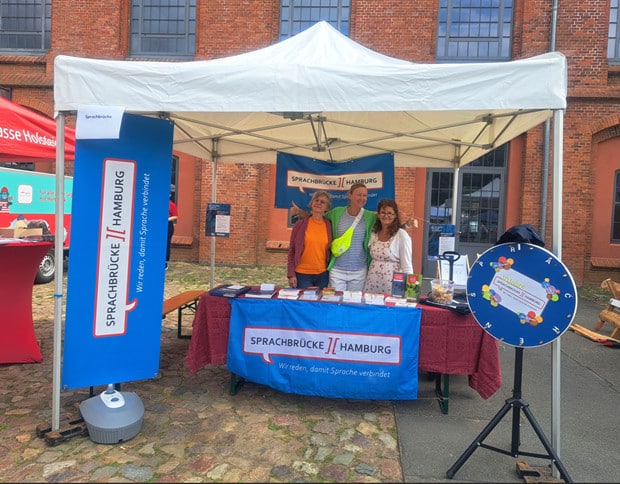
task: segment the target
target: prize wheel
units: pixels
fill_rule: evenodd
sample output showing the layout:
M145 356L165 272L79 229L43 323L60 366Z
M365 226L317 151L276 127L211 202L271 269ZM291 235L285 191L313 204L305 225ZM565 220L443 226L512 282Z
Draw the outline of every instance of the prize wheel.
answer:
M563 263L547 250L529 243L506 243L492 247L479 256L472 266L468 276L467 291L468 303L474 317L484 330L496 339L516 347L532 347L541 346L551 342L563 334L571 324L577 309L577 293L574 281L570 273Z

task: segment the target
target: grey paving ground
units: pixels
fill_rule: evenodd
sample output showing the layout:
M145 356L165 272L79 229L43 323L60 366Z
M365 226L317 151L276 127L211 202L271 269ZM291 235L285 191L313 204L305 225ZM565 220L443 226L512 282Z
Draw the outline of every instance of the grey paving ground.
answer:
M421 374L419 400L404 402L326 399L285 394L247 382L235 396L229 394L229 374L224 366L212 366L190 375L184 363L189 341L176 338L176 320L173 314L163 321L160 378L124 384L122 390L136 392L145 404L144 426L135 438L118 444L96 444L86 436L78 436L52 447L36 435L35 426L51 419L53 298L51 285L35 288L35 327L45 360L41 364L0 366L0 482L498 482L524 482L515 472L516 458L478 447L450 480L445 475L511 395L515 349L506 345L500 348L504 384L497 394L485 401L467 386L466 376L451 376L449 415L442 414L434 397L434 383ZM574 482L617 482L620 469L616 438L618 430L618 349L608 348L568 331L561 337L561 460ZM547 436L551 440L551 345L524 350L523 396ZM191 266L178 263L179 278L168 277L165 290L169 296L208 278L207 270L201 267L194 277ZM505 417L484 441L508 449L511 441L511 417ZM89 397L88 390L62 392L62 418L74 415L80 402ZM591 329L602 306L581 300L575 321ZM522 418L520 451L544 452L529 423ZM531 465L549 462L527 457L518 457Z
M560 404L559 453L561 462L574 482L617 482L620 475L620 459L618 437L620 419L618 411L620 380L619 372L620 349L606 347L576 334L569 330L560 339ZM485 401L469 388L465 377L451 376L449 415L437 414L437 404L429 395L434 385L428 382L417 401L394 403L403 473L406 482L447 482L446 474L513 394L515 349L506 345L500 345L503 380L502 388L492 397ZM523 355L522 396L548 440L552 441L551 415L552 409L552 344L541 347L525 349ZM524 482L515 472L516 460L524 460L530 465L548 465L550 461L523 456L516 458L483 448L477 448L457 471L452 480L456 482ZM483 442L510 451L512 436L512 409L494 428ZM529 422L521 412L520 451L547 454ZM594 325L601 307L593 302L581 300L574 321L591 329ZM610 335L610 328L607 324L601 331Z

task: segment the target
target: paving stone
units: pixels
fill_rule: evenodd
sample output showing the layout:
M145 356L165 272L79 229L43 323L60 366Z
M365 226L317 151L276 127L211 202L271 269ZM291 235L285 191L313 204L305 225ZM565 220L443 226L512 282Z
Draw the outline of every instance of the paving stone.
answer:
M49 464L45 465L43 469L43 477L47 478L52 475L60 472L67 468L77 465L75 460L69 460L65 461L56 462Z
M280 465L282 466L277 466L272 469L272 473L275 478L280 479L285 479L289 478L292 474L290 467Z
M335 464L345 466L349 466L353 460L355 456L354 454L350 453L346 453L344 454L340 454L335 456L332 462Z
M143 466L137 466L133 464L129 464L122 467L122 475L134 481L143 482L150 480L153 476L153 472L150 468Z
M396 449L397 447L397 441L392 436L388 434L383 433L378 436L378 437L381 442L383 442L388 449Z
M324 461L330 456L332 452L331 452L330 448L326 447L322 447L317 450L314 460L318 462L322 462Z
M90 480L93 481L107 481L108 479L119 471L118 467L112 466L103 466L105 467L100 467L96 469L92 472Z
M340 466L336 465L327 465L322 468L320 472L320 476L330 482L346 482L348 473L349 472L347 467Z
M319 422L314 426L312 430L319 433L331 435L335 435L339 427L337 423L324 421L323 422Z
M206 476L210 479L217 481L222 479L223 475L226 473L229 468L229 464L223 463L225 464L222 464L218 465L208 472L207 472Z
M364 463L361 463L355 467L355 471L359 474L362 474L372 476L374 475L376 471L374 467L371 466Z

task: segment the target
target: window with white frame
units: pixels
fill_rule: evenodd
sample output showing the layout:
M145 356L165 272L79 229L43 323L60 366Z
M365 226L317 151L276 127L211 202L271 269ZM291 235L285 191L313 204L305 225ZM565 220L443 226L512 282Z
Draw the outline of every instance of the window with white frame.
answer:
M618 28L619 4L619 0L610 0L610 10L608 34L607 55L610 64L620 64L620 29Z
M131 21L130 55L136 57L168 57L191 58L195 55L196 30L196 0L132 0Z
M437 41L437 62L498 61L506 61L511 59L511 51L513 20L513 0L439 0L438 34Z
M15 52L21 55L26 53L39 54L49 49L50 45L51 13L51 0L0 0L0 52L5 54L11 52Z
M319 21L326 21L338 30L345 35L349 36L350 0L281 0L280 17L280 32L279 39L282 40L290 37L306 29Z

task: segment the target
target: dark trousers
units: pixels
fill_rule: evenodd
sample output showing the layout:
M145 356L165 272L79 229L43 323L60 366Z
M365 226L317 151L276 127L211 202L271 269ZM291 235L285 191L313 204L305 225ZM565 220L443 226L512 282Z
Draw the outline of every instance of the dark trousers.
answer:
M324 272L319 274L304 274L296 272L297 284L297 288L317 287L320 289L327 287L329 280L329 271Z
M174 223L172 222L168 222L167 247L166 245L166 262L170 261L170 256L171 242L174 231Z

